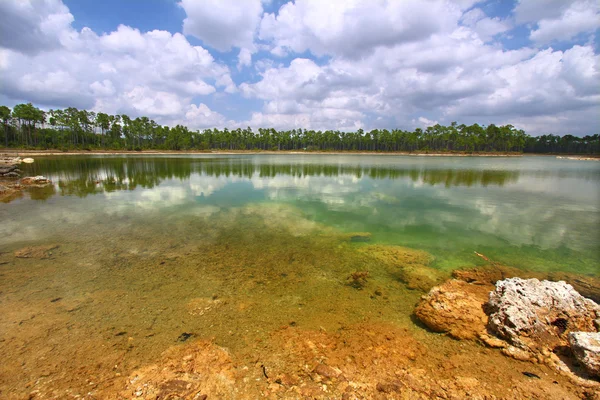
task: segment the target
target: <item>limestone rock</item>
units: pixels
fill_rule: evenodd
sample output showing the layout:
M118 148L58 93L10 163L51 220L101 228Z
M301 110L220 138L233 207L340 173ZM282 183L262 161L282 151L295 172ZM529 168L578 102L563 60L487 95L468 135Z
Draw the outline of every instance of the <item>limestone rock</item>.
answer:
M476 339L485 332L488 318L483 309L488 300L489 291L494 287L490 285L478 285L470 284L464 281L453 279L431 289L428 294L423 296L415 311L415 315L430 329L437 332L445 332L456 339Z
M545 349L551 350L568 344L568 332L583 331L588 332L595 331L593 322L600 313L600 307L591 300L582 296L570 285L564 282L541 281L534 279L512 278L497 282L495 290L491 292L488 305L489 317L488 327L490 331L521 349L533 352L539 352Z
M559 281L565 281L574 287L576 291L585 297L592 299L597 303L600 303L600 277L596 276L587 276L565 272L551 272L529 271L503 265L490 265L486 266L455 270L451 273L453 278L462 280L476 284L496 284L496 282L504 279L518 277L526 279L536 278L540 280Z
M21 172L19 168L15 165L0 165L0 177L12 177L19 176L20 172Z
M22 179L21 180L21 184L26 185L44 185L52 183L49 179L43 176L36 176L34 177L26 177Z
M572 351L576 359L593 375L600 378L600 333L596 332L571 332L569 335L569 342Z

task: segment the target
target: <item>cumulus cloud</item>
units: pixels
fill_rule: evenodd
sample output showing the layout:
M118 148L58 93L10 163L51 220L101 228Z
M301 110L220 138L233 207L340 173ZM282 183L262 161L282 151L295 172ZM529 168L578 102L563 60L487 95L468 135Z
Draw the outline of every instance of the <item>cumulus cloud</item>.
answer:
M535 42L541 44L546 44L555 41L567 41L572 39L581 33L590 33L600 28L600 4L596 1L579 1L572 4L567 8L556 18L546 18L539 20L537 29L531 30L530 39Z
M506 21L504 21L499 18L489 18L481 8L474 8L463 14L461 20L464 24L472 28L474 32L476 32L483 41L489 41L496 35L507 31L511 29L511 25Z
M123 24L111 32L98 33L88 28L73 29L73 16L60 0L3 0L0 5L0 100L10 105L27 100L48 107L77 107L112 113L146 115L163 124L184 124L193 129L213 127L258 127L354 130L361 128L412 128L438 122L510 123L533 134L550 132L583 134L594 133L600 123L600 62L593 43L581 37L598 29L599 5L591 0L520 0L508 20L486 13L487 8L475 0L384 1L350 0L295 0L266 7L277 12L263 12L264 1L181 0L179 4L186 14L182 34L156 30L145 32ZM509 50L503 44L503 39L519 33L513 27L526 28L532 45ZM231 120L208 106L224 103L244 112ZM203 46L193 46L183 34L202 39ZM561 47L540 49L533 46L553 44L560 40ZM236 68L232 55L237 57L236 86L229 67Z
M77 31L70 25L72 17L67 24L55 25L61 27L53 33L61 45L51 45L34 52L28 44L29 36L12 35L19 46L8 47L2 44L0 70L0 93L14 102L27 101L51 107L65 107L72 106L112 113L127 113L133 116L144 115L163 121L181 118L187 114L193 97L209 95L219 90L233 93L236 89L226 66L216 62L212 55L201 46L192 46L182 34L156 30L148 32L143 32L128 26L121 25L114 31L99 35L88 28ZM21 18L29 18L28 23L33 32L50 32L45 27L48 20L68 20L54 16L59 11L71 15L63 4L48 0L38 4L16 1L3 1L1 7L8 9L26 8L27 4L37 11L21 14Z
M207 45L220 51L227 51L234 47L249 49L253 48L254 38L254 33L260 21L263 10L261 0L205 0L201 1L189 0L182 0L179 4L185 11L187 15L183 24L183 32L187 35L192 35L200 39Z
M261 22L259 38L271 42L272 54L281 55L291 52L301 53L308 50L317 55L340 55L351 58L356 58L368 53L380 46L392 46L399 43L412 42L425 39L435 33L451 31L462 13L463 8L472 2L429 1L425 3L415 0L398 1L344 0L321 1L317 0L298 0L284 4L277 13L266 14Z
M33 54L41 51L60 47L62 41L67 39L68 30L74 18L66 6L59 0L27 0L13 1L7 0L0 2L0 47L21 51Z

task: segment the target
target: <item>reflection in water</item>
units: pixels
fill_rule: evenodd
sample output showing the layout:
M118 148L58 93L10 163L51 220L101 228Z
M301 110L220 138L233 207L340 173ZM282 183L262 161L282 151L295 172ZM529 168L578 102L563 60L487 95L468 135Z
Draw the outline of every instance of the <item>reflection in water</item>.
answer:
M307 219L348 232L364 231L372 233L374 241L423 249L435 255L437 267L450 269L472 264L473 251L482 252L493 259L512 265L545 270L596 271L600 255L597 250L600 218L599 164L542 157L492 158L480 157L420 157L301 155L241 155L225 156L198 156L40 157L32 164L25 166L27 175L47 175L54 183L53 187L29 189L29 197L34 200L54 199L43 205L36 201L18 200L0 211L0 218L4 218L0 234L11 232L10 241L15 242L31 237L34 231L39 236L62 232L66 227L54 227L57 220L81 224L95 218L102 224L110 217L137 218L143 223L148 220L184 221L217 212L241 208L249 204L278 203L297 207ZM274 220L282 220L283 216L273 215ZM40 220L47 220L45 227L40 226Z
M368 164L364 165L352 165L296 162L292 163L260 162L247 158L195 159L189 158L92 158L67 157L59 158L39 159L27 169L27 173L34 175L45 175L57 183L58 191L51 188L31 192L31 199L44 200L55 194L84 197L91 194L124 190L134 190L138 187L149 189L159 185L163 180L177 178L181 180L189 179L192 174L216 177L235 177L249 179L254 177L265 178L274 178L279 176L300 177L330 177L347 176L359 179L364 177L376 180L387 179L409 179L414 182L421 182L429 185L460 186L501 186L518 181L520 171L512 170L483 169L431 169L404 165L398 166Z

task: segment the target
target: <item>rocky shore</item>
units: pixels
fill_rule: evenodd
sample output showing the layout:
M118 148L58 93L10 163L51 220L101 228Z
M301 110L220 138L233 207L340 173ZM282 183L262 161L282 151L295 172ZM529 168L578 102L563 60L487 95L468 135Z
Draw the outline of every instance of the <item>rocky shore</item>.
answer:
M33 187L44 187L52 183L50 180L43 176L27 177L20 178L23 172L20 168L20 163L32 163L35 161L31 158L24 158L8 156L0 156L0 201L4 202L8 202L22 196L24 190Z
M456 271L453 278L431 289L421 300L415 309L415 316L428 328L459 340L473 340L491 348L499 349L504 355L520 361L546 365L563 374L579 385L600 391L600 306L590 298L582 296L572 285L565 282L504 276L512 269L497 267L463 271ZM598 297L598 284L583 279L575 280L576 285L582 288L591 297Z

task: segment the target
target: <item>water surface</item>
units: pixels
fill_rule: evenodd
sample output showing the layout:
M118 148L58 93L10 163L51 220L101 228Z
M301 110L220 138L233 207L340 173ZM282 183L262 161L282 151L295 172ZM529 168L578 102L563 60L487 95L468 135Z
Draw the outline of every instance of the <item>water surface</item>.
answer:
M21 200L0 208L3 225L0 229L4 243L44 238L50 235L62 234L82 224L91 232L115 219L126 217L136 224L189 222L198 215L216 214L253 205L285 205L296 209L304 218L345 232L364 231L372 233L372 242L401 245L426 250L434 255L436 268L454 268L477 263L472 252L477 251L499 262L519 267L544 270L565 270L589 274L598 273L600 230L600 163L542 157L497 158L493 157L442 157L303 155L272 155L124 157L42 157L30 166L29 174L44 174L56 183L53 187L30 192L33 200Z
M432 350L431 358L485 351L475 344L461 343L429 333L414 323L411 314L423 291L407 286L403 268L436 277L448 277L452 269L485 264L475 251L500 264L538 271L560 271L597 276L600 263L600 163L542 157L438 157L286 154L282 155L98 156L40 157L25 167L27 175L45 175L54 182L50 187L30 189L23 197L0 206L0 355L5 361L0 368L0 393L22 398L34 390L57 397L107 390L136 369L160 359L162 351L181 344L188 338L211 339L261 379L260 365L269 361L283 369L281 327L294 327L300 336L313 332L360 335L366 326L384 326ZM58 245L42 258L16 258L14 252L26 246ZM512 370L494 358L485 375L494 377ZM357 271L369 272L365 285L356 285L350 277Z

